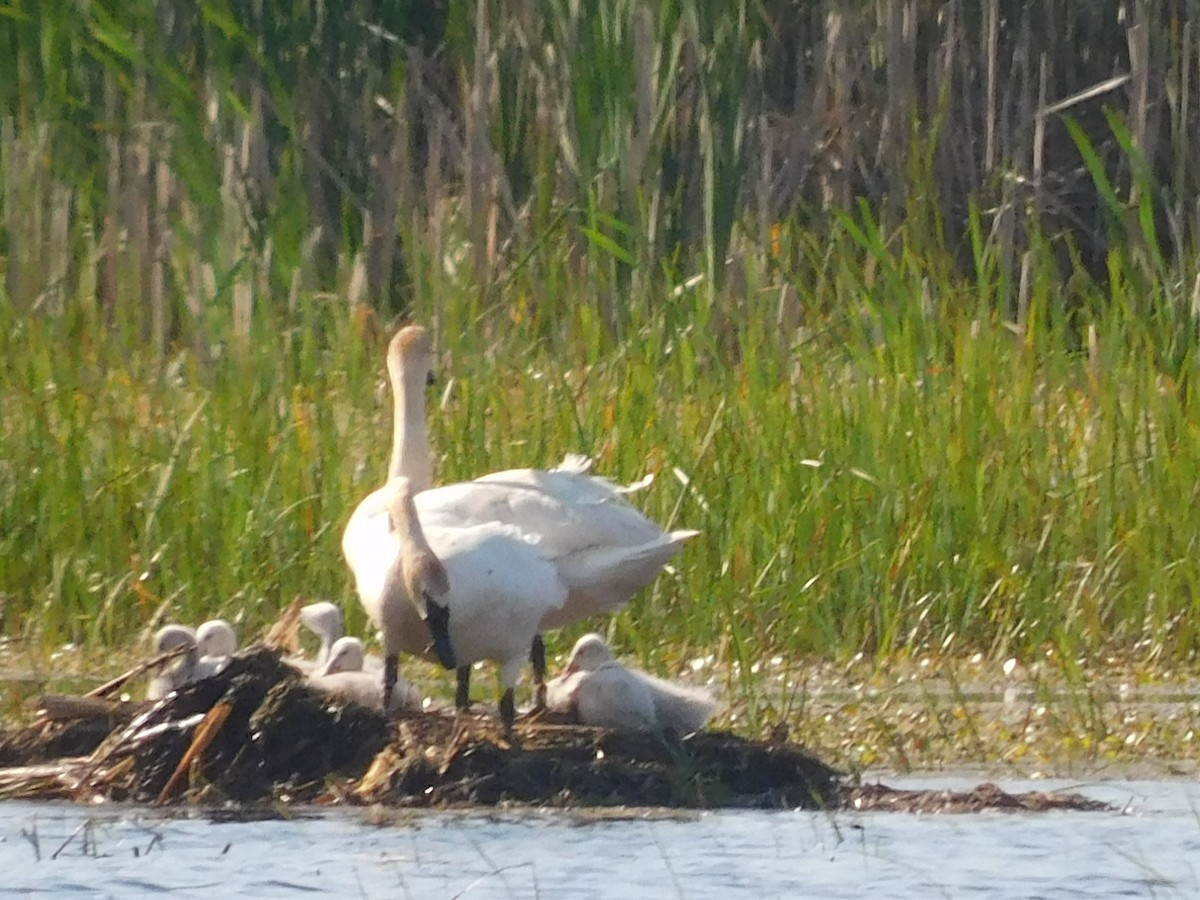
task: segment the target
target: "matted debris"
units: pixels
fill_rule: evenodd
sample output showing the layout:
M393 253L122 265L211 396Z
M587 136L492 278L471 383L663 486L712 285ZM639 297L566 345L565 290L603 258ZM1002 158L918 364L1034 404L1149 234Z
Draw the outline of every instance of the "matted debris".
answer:
M891 809L969 811L985 808L1098 808L1082 797L1073 806L1062 795L1008 795L989 785L963 795L847 785L837 771L786 739L756 741L721 732L701 732L682 739L583 727L540 719L519 721L510 740L497 720L484 713L425 712L390 721L379 712L318 693L279 658L278 650L259 647L235 657L219 675L194 683L158 702L123 702L96 697L51 699L38 722L0 737L0 798L66 798L89 802L99 798L146 803L339 803L431 808L526 805L578 808L614 806Z
M1036 791L1013 794L1006 792L993 783L985 783L965 791L909 789L896 789L883 784L860 785L843 789L839 797L840 804L843 808L861 811L894 811L914 813L972 813L990 810L1017 812L1042 812L1056 810L1087 811L1104 811L1113 809L1109 804L1091 799L1074 792L1044 792Z

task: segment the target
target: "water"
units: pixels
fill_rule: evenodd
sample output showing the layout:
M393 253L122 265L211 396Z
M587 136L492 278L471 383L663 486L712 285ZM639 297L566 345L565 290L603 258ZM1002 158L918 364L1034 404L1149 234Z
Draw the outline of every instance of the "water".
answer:
M363 812L342 810L301 820L219 824L200 818L168 818L146 809L15 803L0 806L0 893L128 897L170 891L174 897L230 896L289 897L329 893L341 896L437 898L814 897L1192 897L1200 894L1200 785L1193 782L1107 782L1083 787L1083 793L1127 808L1113 813L914 815L891 813L717 812L679 818L585 823L568 814L420 814L382 828L365 822ZM967 787L973 779L886 779L903 787ZM1007 790L1049 789L1063 784L1004 782Z

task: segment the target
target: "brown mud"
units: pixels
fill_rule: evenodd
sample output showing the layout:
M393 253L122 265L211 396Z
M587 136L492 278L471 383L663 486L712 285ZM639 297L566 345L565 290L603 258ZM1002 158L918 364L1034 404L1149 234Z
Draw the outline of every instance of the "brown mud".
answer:
M26 727L0 733L0 799L102 799L172 805L234 803L244 806L302 803L381 804L388 807L453 808L489 806L867 809L957 812L982 810L1096 809L1104 806L1074 794L1008 794L989 784L967 792L897 791L883 785L859 786L799 746L781 739L763 742L717 731L682 737L613 732L542 718L520 720L510 738L489 714L431 711L389 721L380 712L313 692L271 649L257 648L238 656L219 675L194 683L159 702L117 702L99 698L47 698L41 717Z

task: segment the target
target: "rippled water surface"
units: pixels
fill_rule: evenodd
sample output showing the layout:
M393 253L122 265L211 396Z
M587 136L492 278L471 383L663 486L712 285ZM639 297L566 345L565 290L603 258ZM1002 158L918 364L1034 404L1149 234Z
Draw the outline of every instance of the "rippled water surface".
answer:
M680 818L582 823L566 814L451 815L425 814L384 827L368 824L358 811L339 811L296 820L222 824L199 818L168 818L142 808L0 803L0 895L36 893L124 897L168 891L176 897L224 896L285 897L327 892L354 897L576 898L645 896L660 897L1189 897L1200 896L1200 784L1157 781L1070 785L1124 809L1113 813L914 815L891 813L718 812ZM886 779L897 787L966 787L976 781ZM1005 782L1005 789L1049 789L1062 784Z

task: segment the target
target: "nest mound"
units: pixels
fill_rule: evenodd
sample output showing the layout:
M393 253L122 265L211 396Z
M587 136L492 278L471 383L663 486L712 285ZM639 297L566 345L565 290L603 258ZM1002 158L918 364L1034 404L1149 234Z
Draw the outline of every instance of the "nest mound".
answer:
M92 700L69 703L71 719L48 716L0 740L0 797L107 799L141 802L224 801L350 802L429 807L493 804L793 807L829 806L836 800L839 773L795 745L751 741L729 734L701 733L682 739L623 733L540 720L518 722L510 741L497 721L483 714L423 713L391 721L375 710L331 698L309 688L272 650L262 648L238 656L218 675L195 683L156 703L114 703Z
M617 732L551 721L550 716L518 722L511 739L491 716L431 711L391 721L378 711L328 697L309 688L271 649L257 648L235 657L219 675L195 683L158 702L122 703L93 698L47 698L42 718L25 728L0 734L0 798L94 800L98 798L146 803L342 803L435 808L505 804L571 807L617 806L893 809L964 811L979 809L1095 808L1086 798L1059 795L1040 803L987 785L968 793L894 791L886 786L850 786L835 769L788 741L754 741L727 733L703 732L684 738Z

